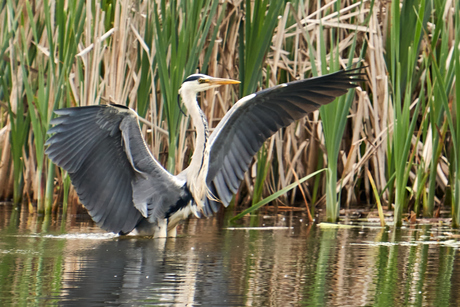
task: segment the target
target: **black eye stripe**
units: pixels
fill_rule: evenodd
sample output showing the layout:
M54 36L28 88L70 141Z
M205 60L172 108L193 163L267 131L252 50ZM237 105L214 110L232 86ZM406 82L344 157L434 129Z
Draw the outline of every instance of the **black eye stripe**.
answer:
M187 82L197 80L201 78L203 76L197 75L193 75L188 77L183 81L184 83Z

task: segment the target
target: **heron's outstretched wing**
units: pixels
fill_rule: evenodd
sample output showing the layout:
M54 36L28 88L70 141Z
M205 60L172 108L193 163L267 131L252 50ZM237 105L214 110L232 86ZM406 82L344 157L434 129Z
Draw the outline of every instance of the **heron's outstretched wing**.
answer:
M337 97L347 93L348 89L358 86L352 82L361 80L356 78L362 75L359 68L346 71L341 71L319 77L302 80L279 85L247 96L238 101L223 118L210 136L210 164L207 176L207 185L211 192L226 206L236 192L253 157L267 138L271 136L280 129L303 117L308 113L318 109L322 105L330 103ZM205 199L204 214L208 216L219 210L220 204L214 200Z
M47 141L46 153L53 162L67 171L81 201L85 206L96 223L103 229L117 233L130 233L143 218L150 218L153 222L155 218L164 218L171 206L175 206L184 192L183 183L169 173L153 158L142 137L137 119L137 114L127 107L116 105L102 105L63 109L55 111L60 117L53 119L50 123L56 125L47 132L55 134Z

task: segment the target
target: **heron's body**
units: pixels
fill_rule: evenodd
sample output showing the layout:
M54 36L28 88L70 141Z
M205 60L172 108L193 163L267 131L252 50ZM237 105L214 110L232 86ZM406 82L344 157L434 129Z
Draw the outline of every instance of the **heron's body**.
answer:
M48 147L46 152L52 161L68 172L80 199L96 223L102 228L112 232L126 234L135 229L142 234L153 234L157 237L175 236L177 224L191 214L210 216L218 210L221 203L227 206L236 191L253 157L265 140L277 131L348 91L357 85L352 83L361 72L341 71L330 75L283 84L244 97L231 108L211 134L208 128L207 121L196 100L196 93L225 84L234 84L238 81L214 78L200 74L192 75L185 80L180 90L180 94L196 128L196 143L190 165L182 172L175 176L166 171L151 154L141 134L136 112L126 107L118 105L90 106L57 110L58 118L52 120L53 127L47 133L55 133L47 142Z

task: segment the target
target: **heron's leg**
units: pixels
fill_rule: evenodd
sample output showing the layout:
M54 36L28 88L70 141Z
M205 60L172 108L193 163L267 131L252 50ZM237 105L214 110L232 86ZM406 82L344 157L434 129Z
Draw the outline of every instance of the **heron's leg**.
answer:
M155 231L154 238L166 238L167 236L168 231L167 230L167 219L158 219L158 224Z
M169 237L174 237L174 239L177 235L177 225L173 228L168 230L167 235Z
M157 229L157 225L150 222L149 221L148 219L143 219L130 234L142 236L153 236L155 233Z

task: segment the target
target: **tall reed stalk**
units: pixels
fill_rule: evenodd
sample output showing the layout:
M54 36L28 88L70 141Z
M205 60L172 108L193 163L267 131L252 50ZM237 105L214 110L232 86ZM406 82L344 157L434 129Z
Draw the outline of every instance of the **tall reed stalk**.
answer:
M406 1L401 9L398 2L393 2L391 6L391 21L392 25L387 43L390 50L388 57L387 64L390 69L390 77L392 93L392 100L394 108L394 126L391 147L395 170L395 181L396 187L395 192L394 217L396 226L400 226L402 222L402 213L407 210L407 186L414 156L410 154L412 139L418 118L421 103L417 103L412 114L410 109L412 101L412 95L418 82L416 78L415 66L417 62L422 35L422 30L427 24L423 24L425 13L428 9L424 0L420 1ZM415 29L414 33L406 30L410 28Z
M447 62L442 61L438 64L436 60L436 55L434 52L431 54L433 59L432 64L434 75L434 99L442 104L442 106L448 126L450 130L451 138L448 150L450 166L451 196L450 204L452 212L452 223L453 227L460 227L460 180L459 176L460 172L460 152L458 147L459 143L460 127L460 122L457 117L460 107L460 86L457 81L453 87L454 76L456 80L460 75L459 53L458 49L459 35L458 31L460 28L456 23L455 45L452 51L454 56L451 65L443 64ZM449 99L449 93L454 92L456 97L455 101L450 106ZM457 23L460 19L457 13L455 17ZM443 44L445 49L447 52L447 45ZM440 59L444 58L441 54Z
M13 173L14 183L13 200L14 204L19 204L22 199L22 190L24 183L24 176L23 172L24 164L24 147L27 143L30 120L29 115L25 113L25 107L22 102L22 95L23 87L22 76L23 72L19 69L15 59L18 54L21 55L22 51L19 46L19 39L21 30L18 16L14 15L14 3L8 0L5 6L8 12L6 18L6 24L8 40L4 42L8 45L9 51L8 66L5 70L5 74L9 83L10 92L5 95L8 102L8 110L10 129L10 134L9 134L13 164Z
M339 152L341 148L343 135L347 121L347 117L355 94L354 90L350 90L347 94L336 99L336 101L320 108L326 153L327 168L326 173L326 185L325 189L326 201L326 219L330 222L335 222L339 219L340 201L340 193L337 193L337 179ZM326 46L326 41L323 34L325 31L320 20L320 26L317 39L318 45L316 46L317 52L320 56L315 60L320 61L320 66L321 74L326 74L341 69L344 61L341 58L341 53L339 52L340 36L336 28L331 28L328 32L330 38L329 47L329 55ZM352 43L348 50L348 58L346 67L351 68L356 52L356 34ZM315 76L318 68L312 62L312 70ZM311 43L309 48L313 49ZM335 8L339 10L340 6ZM359 58L362 58L362 53Z
M321 107L320 112L323 125L324 135L327 154L326 189L326 217L328 222L335 222L339 219L340 201L337 191L337 184L338 158L348 113L354 96L354 90L350 90L346 95L339 98L334 103ZM330 63L334 70L338 70L338 67L340 59L336 53L335 63ZM348 66L350 67L354 52L354 48L352 48L351 55L348 62ZM323 74L326 73L325 67L323 65Z
M239 78L241 82L240 91L242 97L250 94L258 90L261 86L265 59L270 48L274 30L278 22L277 18L281 11L283 5L283 1L270 1L266 0L253 2L247 0L241 3L245 12L245 17L241 22L239 29ZM252 198L252 206L261 200L264 183L267 177L270 160L268 160L269 152L264 146L257 155L257 169Z
M459 144L460 128L460 120L459 116L460 112L460 53L458 47L454 48L453 56L455 63L454 67L455 73L455 100L453 104L453 125L456 124L452 128L455 132L456 138L454 144L454 158L455 173L451 176L453 181L454 197L452 197L452 207L453 227L460 227L460 149L455 146ZM460 42L460 14L458 11L455 15L455 42L454 46L459 46Z

